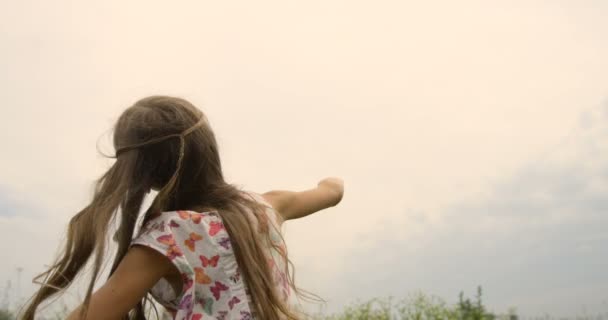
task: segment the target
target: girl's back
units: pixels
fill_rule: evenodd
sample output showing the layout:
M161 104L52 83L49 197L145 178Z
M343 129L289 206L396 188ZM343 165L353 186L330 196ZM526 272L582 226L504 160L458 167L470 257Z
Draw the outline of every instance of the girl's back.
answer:
M147 222L131 245L140 245L152 248L168 258L174 266L180 276L175 279L162 278L151 290L153 297L169 311L175 319L198 319L210 317L221 319L250 319L252 315L251 299L235 256L229 235L217 211L196 212L183 210L163 212ZM255 200L267 206L263 216L270 225L266 230L269 234L272 243L263 246L273 278L275 289L287 304L293 290L287 280L286 263L279 251L286 248L280 233L280 228L277 213L272 206L259 194L252 192L245 192ZM257 225L257 219L251 210L247 210L253 223Z

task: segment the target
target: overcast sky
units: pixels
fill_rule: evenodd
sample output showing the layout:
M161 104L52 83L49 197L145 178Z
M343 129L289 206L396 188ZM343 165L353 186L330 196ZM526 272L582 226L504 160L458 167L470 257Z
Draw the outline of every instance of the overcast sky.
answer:
M488 308L501 312L514 305L522 315L608 312L608 83L608 1L327 1L114 1L57 1L0 1L0 100L2 104L0 195L0 289L12 281L11 301L34 292L30 279L52 260L69 219L88 202L92 183L110 163L95 148L111 153L109 130L121 112L140 97L153 94L170 94L188 99L206 113L217 136L227 181L261 193L271 189L308 189L327 175L345 179L345 194L341 205L286 225L286 235L299 286L328 299L327 309L333 312L352 300L391 295L404 297L418 289L455 303L460 290L473 297L477 285L483 285ZM18 282L16 267L25 268Z

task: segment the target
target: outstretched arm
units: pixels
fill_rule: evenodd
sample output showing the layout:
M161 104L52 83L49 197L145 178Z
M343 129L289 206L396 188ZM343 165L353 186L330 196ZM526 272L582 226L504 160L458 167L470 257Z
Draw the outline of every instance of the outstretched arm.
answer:
M317 187L303 191L274 190L261 194L274 208L280 215L285 220L297 219L336 205L341 201L344 191L343 180L335 177L330 177L322 180L318 183Z

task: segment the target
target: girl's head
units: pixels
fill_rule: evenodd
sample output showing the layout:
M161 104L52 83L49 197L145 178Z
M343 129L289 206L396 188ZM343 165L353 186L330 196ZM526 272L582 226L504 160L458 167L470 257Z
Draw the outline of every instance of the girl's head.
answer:
M116 150L116 160L96 183L93 198L89 204L72 218L68 227L66 244L59 258L49 269L36 279L44 277L41 288L33 297L24 314L24 319L33 319L37 306L52 295L68 287L88 262L92 261L92 276L84 302L87 307L96 280L106 255L106 238L115 216L120 212L119 225L114 238L117 243L117 253L110 271L111 275L127 252L135 230L144 197L152 190L159 191L150 207L144 214L143 224L160 211L213 209L218 211L230 236L237 260L253 299L254 312L262 319L278 319L280 315L295 318L273 289L273 279L260 243L272 243L267 239L268 233L254 231L243 207L250 208L256 215L263 214L263 206L245 196L236 186L224 182L217 143L208 120L200 110L184 99L166 96L149 96L138 101L123 112L114 127L114 146ZM143 312L144 299L136 306L132 316L136 319L145 319ZM261 228L269 227L262 222ZM288 279L293 284L293 275Z
M221 186L225 184L222 172L217 143L208 121L204 114L189 102L180 98L164 96L152 96L140 100L123 112L114 127L114 144L117 162L123 161L134 164L132 172L136 177L137 189L160 191L157 204L165 210L193 208L208 201L211 195L205 191L213 190L213 186Z

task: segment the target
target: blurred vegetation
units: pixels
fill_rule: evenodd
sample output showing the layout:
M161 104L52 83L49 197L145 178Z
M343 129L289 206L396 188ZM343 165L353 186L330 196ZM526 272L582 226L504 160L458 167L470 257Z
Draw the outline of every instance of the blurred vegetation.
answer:
M441 298L419 292L414 293L407 297L396 301L394 297L376 298L366 301L353 303L337 313L331 314L316 314L311 317L316 320L522 320L517 314L515 308L510 308L506 313L494 313L484 306L482 299L482 288L478 286L476 295L473 299L465 297L464 293L460 292L457 303L450 305ZM573 318L559 317L553 317L546 315L539 317L530 317L526 319L543 320L566 320L570 319L583 320L608 320L608 311L602 314L592 315L580 315ZM65 319L69 311L64 304L60 311L42 313L40 319ZM16 320L15 315L9 311L0 309L0 320ZM149 319L158 319L154 312L150 312Z
M460 293L458 303L450 307L445 301L438 297L434 296L429 296L421 292L417 292L408 298L397 301L392 297L381 299L377 298L364 302L359 302L346 307L344 310L336 314L328 315L316 315L315 318L319 320L406 320L493 320L497 319L512 320L517 320L518 318L513 308L509 313L499 315L489 312L483 304L482 299L482 289L479 287L474 301L464 297L464 293Z
M0 320L13 320L14 318L13 314L10 311L6 310L0 310Z
M376 298L366 301L353 303L337 313L329 315L318 314L313 317L317 320L525 320L608 320L608 311L596 315L585 314L572 317L554 317L547 314L540 316L523 318L518 315L516 309L512 307L502 313L491 312L483 303L482 296L482 288L478 286L476 295L473 299L465 297L463 291L459 295L457 303L450 305L439 297L427 295L421 292L416 292L408 297L395 301L394 297L382 298Z

